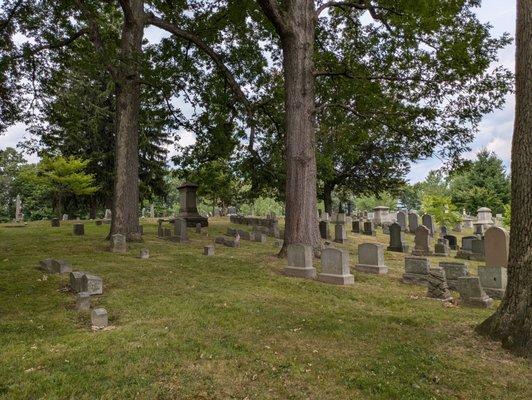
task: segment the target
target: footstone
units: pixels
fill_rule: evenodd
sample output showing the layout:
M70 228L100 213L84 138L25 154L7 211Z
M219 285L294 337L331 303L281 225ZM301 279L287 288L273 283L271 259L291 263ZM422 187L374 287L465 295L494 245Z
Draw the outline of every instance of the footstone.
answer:
M84 235L84 224L74 224L73 227L73 231L74 235Z
M438 299L446 301L452 300L451 294L449 290L444 269L439 267L430 267L427 279L428 288L427 291L427 297Z
M69 273L70 286L73 292L76 293L83 292L83 284L82 279L86 272L80 271L74 271Z
M424 286L427 282L430 266L428 258L411 256L412 257L405 257L405 272L403 275L403 281L407 283L423 284Z
M91 305L90 295L88 293L84 292L80 292L76 294L76 308L78 311L85 310L89 310Z
M478 276L480 280L482 287L485 291L490 297L498 299L502 299L504 296L507 284L507 268L502 267L490 266L478 266Z
M125 235L119 234L113 234L115 235L111 235L111 252L118 253L127 253L127 244Z
M329 226L328 222L326 221L320 221L319 223L319 227L320 235L321 239L327 240L330 239Z
M54 259L52 260L51 269L51 273L56 274L70 273L72 270L71 264L68 262L64 260L58 260Z
M316 270L313 266L313 250L311 246L299 244L290 244L287 249L288 257L288 265L284 268L283 273L288 276L307 278L316 278Z
M384 263L384 248L382 244L372 243L363 243L358 246L358 262L355 266L356 270L361 272L377 274L386 274L388 271L388 267Z
M321 260L322 272L318 274L318 280L327 283L342 285L350 285L354 284L354 278L349 269L349 253L345 250L331 248L327 248L322 251Z
M59 218L52 218L51 223L51 227L60 227L60 222Z
M405 244L404 239L403 230L400 225L401 224L396 223L392 223L389 228L390 242L389 246L387 248L388 251L399 252L408 252L408 245Z
M140 251L139 258L142 259L148 259L150 256L149 250L147 249L141 249Z
M108 326L108 315L107 311L103 308L97 308L92 311L91 316L91 322L93 327L98 328L104 328Z
M463 305L477 307L482 307L486 308L492 306L493 300L486 294L481 285L478 277L459 277L458 280L458 285L457 289L460 294L460 301Z
M204 246L203 251L203 255L208 256L213 256L215 253L215 249L214 245L206 245L208 246Z
M87 274L82 275L82 291L88 293L91 295L103 294L103 282L101 277L95 275Z
M337 243L341 243L342 244L346 242L347 238L346 239L346 234L345 225L341 223L337 223L335 226L335 237L334 241Z
M414 247L412 251L412 255L417 256L423 256L432 255L430 248L430 233L427 227L420 225L415 231Z
M469 276L469 273L467 264L463 263L444 262L440 262L439 266L444 269L446 276L447 282L449 289L453 290L457 290L458 278L465 277Z

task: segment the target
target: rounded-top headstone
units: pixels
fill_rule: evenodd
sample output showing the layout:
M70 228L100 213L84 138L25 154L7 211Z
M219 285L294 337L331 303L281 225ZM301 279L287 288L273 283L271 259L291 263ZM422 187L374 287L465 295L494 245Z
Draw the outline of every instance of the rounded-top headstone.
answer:
M503 228L494 226L486 229L484 236L484 247L486 266L491 267L502 267L506 268L508 265L509 239L509 233Z

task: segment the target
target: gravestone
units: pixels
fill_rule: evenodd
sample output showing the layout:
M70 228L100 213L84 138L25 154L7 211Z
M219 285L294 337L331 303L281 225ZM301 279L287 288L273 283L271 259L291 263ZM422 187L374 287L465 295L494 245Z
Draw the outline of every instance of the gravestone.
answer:
M150 218L155 218L155 213L154 204L151 204L150 207Z
M458 279L457 290L460 295L460 303L467 306L480 307L486 308L492 306L493 300L486 294L481 285L478 277L459 277Z
M330 248L324 248L321 255L322 272L318 274L318 280L327 283L342 285L350 285L354 284L354 278L352 274L350 274L349 263L349 253L345 250Z
M197 208L197 200L196 193L199 186L196 183L186 182L178 188L180 192L180 212L178 217L184 219L187 227L195 227L197 223L200 223L202 227L208 227L208 220L204 217L199 214Z
M172 240L182 243L184 243L188 242L187 225L188 227L189 221L186 220L182 218L175 218L174 222L173 235Z
M86 292L90 295L103 294L103 283L102 278L98 276L85 273L81 278L82 286L82 292Z
M399 252L408 252L408 245L405 244L403 234L403 230L399 223L394 223L389 226L390 243L387 249L388 251Z
M206 245L208 246L204 246L203 251L203 255L208 256L213 256L215 253L215 249L214 245Z
M444 238L445 239L448 241L449 248L452 250L457 250L457 240L456 236L452 235L445 235Z
M509 234L504 228L493 226L486 230L484 238L484 249L486 266L479 266L478 271L478 275L482 286L488 295L497 299L503 299L507 284L507 273L509 246Z
M366 235L374 236L376 235L376 231L375 231L373 222L371 221L365 221L364 223L364 227L363 234Z
M65 221L67 221L69 219L68 214L63 214L62 216L62 220Z
M44 272L49 273L53 273L52 267L53 259L49 258L39 261L39 264L38 269L42 270Z
M462 232L462 224L463 223L459 222L457 223L456 223L452 230L455 232Z
M424 214L422 217L422 225L426 226L428 228L430 236L434 236L434 231L435 233L434 226L433 216L429 214Z
M251 240L254 242L262 243L266 243L267 241L266 235L260 232L251 232Z
M430 233L427 227L421 225L417 227L415 232L414 247L412 251L412 255L417 256L427 256L432 254L430 247Z
M404 211L398 211L397 214L396 219L397 217L397 222L400 226L402 231L406 231L407 229L407 213Z
M336 216L336 223L339 224L345 224L346 222L346 217L345 213L341 212L339 212Z
M234 239L228 239L224 237L220 236L215 238L215 243L217 244L221 244L227 247L239 247L240 245L240 235L239 237L238 233Z
M60 222L59 218L52 218L51 221L51 227L60 227Z
M390 232L389 227L390 229L390 223L382 223L382 228L383 234L389 234Z
M329 226L328 222L326 221L320 221L319 224L320 237L325 240L326 240L330 239Z
M425 257L407 256L405 259L405 272L402 278L403 282L410 283L426 285L428 277L430 266L429 260Z
M72 270L71 264L67 261L63 260L52 259L51 266L51 273L56 274L70 273Z
M24 217L22 211L22 204L21 199L19 194L17 194L15 204L15 209L16 207L15 214L15 220L16 222L20 222L23 221Z
M383 206L378 206L373 208L373 220L376 226L381 226L384 222L388 222L389 214L389 207Z
M457 290L458 280L459 277L465 277L469 276L468 266L464 263L444 262L440 262L439 266L444 269L448 286L452 290Z
M335 235L334 242L343 244L345 243L347 239L346 235L345 224L341 223L337 223L336 225L335 223Z
M316 270L313 266L313 250L311 246L299 244L290 244L287 249L288 257L288 265L284 268L283 273L288 276L307 278L316 278Z
M84 235L84 224L74 224L73 227L73 234L76 235L80 235L78 236Z
M355 266L355 269L361 272L377 274L386 274L388 271L388 267L384 263L384 248L382 244L374 243L363 243L358 246L358 262Z
M106 220L111 220L112 218L112 211L110 209L106 209L105 211L104 218Z
M90 295L88 293L84 292L80 292L76 294L76 310L80 311L83 310L89 310L91 305Z
M111 252L116 253L127 253L127 244L125 235L119 234L113 234L115 235L111 235L111 249L110 247Z
M417 213L412 212L408 214L408 228L410 233L415 233L415 232L419 225L419 217Z
M475 236L464 236L466 237L462 237L462 244L456 256L457 258L468 259L472 253L472 241L477 239L477 237Z
M150 256L149 249L141 249L140 251L139 258L142 259L149 259Z
M86 273L87 272L79 271L74 271L69 273L70 286L72 290L74 293L78 293L83 291L83 283L82 278Z
M92 311L91 316L91 323L93 328L100 328L98 329L104 328L108 326L108 315L107 311L103 308L97 308Z
M443 237L447 235L448 235L448 228L444 225L443 224L440 228L440 236Z
M434 254L436 256L441 256L445 257L449 256L449 245L447 239L441 238L440 237L435 245L435 249Z
M353 220L352 223L352 232L355 233L360 233L360 220Z
M469 257L470 260L481 261L485 260L484 239L480 239L476 238L478 239L473 239L471 242L471 254Z
M446 276L445 272L442 268L438 267L430 267L427 279L427 297L441 300L446 301L453 300L446 280Z

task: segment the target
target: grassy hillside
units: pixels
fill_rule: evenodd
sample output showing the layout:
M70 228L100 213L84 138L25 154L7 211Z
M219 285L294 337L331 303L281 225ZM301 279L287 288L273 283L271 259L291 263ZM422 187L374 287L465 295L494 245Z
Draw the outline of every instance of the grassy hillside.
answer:
M86 222L84 237L73 236L70 222L54 229L46 222L30 223L26 228L10 228L0 225L0 399L328 399L531 399L532 368L528 363L505 352L498 344L477 336L472 329L493 311L450 306L425 298L426 288L400 283L404 254L386 252L385 258L391 272L383 277L354 272L356 284L352 287L338 287L318 282L285 277L279 274L286 261L276 258L273 238L266 245L244 241L239 249L217 247L215 257L203 257L201 248L229 226L227 218L210 219L209 238L189 230L190 244L180 244L156 239L156 224L144 222L144 243L132 244L127 255L110 254L105 238L109 226ZM49 257L66 259L78 270L94 272L104 278L104 295L93 298L93 304L109 310L111 329L92 333L89 314L73 310L74 296L65 290L69 276L45 276L35 268L39 260ZM356 246L364 241L388 242L382 232L375 238L348 233L352 265L356 262ZM142 247L150 249L151 259L141 260L137 255ZM478 263L470 262L470 270L475 274ZM433 265L442 258L432 257Z

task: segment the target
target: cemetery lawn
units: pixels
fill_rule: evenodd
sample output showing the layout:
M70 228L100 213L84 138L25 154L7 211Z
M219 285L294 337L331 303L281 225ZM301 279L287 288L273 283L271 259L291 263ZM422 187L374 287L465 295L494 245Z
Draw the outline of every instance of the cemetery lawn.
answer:
M385 277L354 272L355 286L342 287L282 276L280 272L286 261L276 258L273 238L265 245L243 241L239 249L216 246L216 256L204 257L201 248L230 226L226 218L210 219L209 238L189 230L190 244L182 244L156 239L156 221L144 222L144 243L131 244L129 254L113 254L107 251L106 234L110 225L96 226L91 220L85 223L85 237L73 236L71 223L62 222L61 228L51 228L49 222L31 222L24 228L9 228L0 224L0 399L438 399L532 399L532 366L502 350L498 344L474 334L474 327L494 311L446 305L424 297L426 288L401 283L404 254L385 252L385 260L391 271ZM50 257L69 260L75 270L89 271L103 277L105 294L93 298L93 304L108 309L111 329L91 332L89 314L74 311L74 296L67 291L68 275L45 276L36 267L39 260ZM352 266L356 261L356 246L364 241L389 241L379 228L377 238L349 233L349 248ZM139 250L145 247L152 253L149 260L138 259ZM468 262L473 275L479 262ZM444 258L430 257L433 265ZM411 245L413 235L406 235Z

